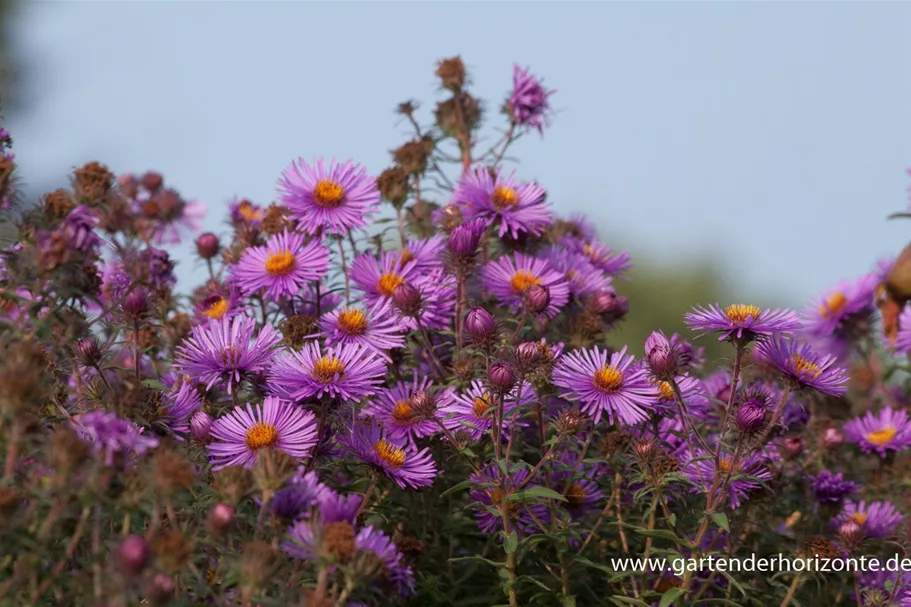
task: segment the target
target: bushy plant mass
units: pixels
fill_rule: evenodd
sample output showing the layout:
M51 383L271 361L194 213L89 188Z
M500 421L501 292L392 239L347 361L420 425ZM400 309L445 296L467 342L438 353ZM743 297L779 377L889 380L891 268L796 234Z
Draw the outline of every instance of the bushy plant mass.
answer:
M1 132L0 199L16 240L3 251L0 274L0 605L421 605L660 605L911 605L911 587L902 571L724 568L698 564L707 558L785 558L819 562L857 557L904 558L911 539L904 527L911 437L906 354L911 348L910 253L835 287L800 313L742 303L701 303L685 316L692 335L651 333L641 359L611 340L611 329L630 312L620 280L631 265L629 256L600 243L586 218L557 219L543 187L504 168L513 142L550 126L552 91L530 72L515 66L501 135L488 150L481 127L486 107L472 95L464 65L457 56L438 63L440 95L429 127L412 101L397 108L414 137L393 151L393 165L374 178L355 162L296 159L280 175L274 204L233 200L222 233L199 233L203 206L182 197L158 172L116 175L96 161L73 171L70 188L50 192L32 206L16 200L15 164L8 132ZM195 241L194 263L204 283L188 297L175 290L175 261L164 247L190 235ZM698 339L725 342L724 360L704 361Z

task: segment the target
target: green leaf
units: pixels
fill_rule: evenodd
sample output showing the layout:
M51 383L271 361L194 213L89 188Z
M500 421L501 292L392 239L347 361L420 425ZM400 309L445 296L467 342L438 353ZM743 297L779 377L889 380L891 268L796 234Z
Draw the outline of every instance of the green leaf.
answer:
M676 515L675 513L671 513L666 519L669 525L671 526L675 526L676 524Z
M561 501L566 501L565 496L551 489L540 486L533 486L509 495L508 502L522 502L537 499L555 499Z
M458 483L444 491L440 495L440 497L444 497L451 493L457 492L470 486L473 484L471 480L466 480Z
M576 607L576 601L574 596L566 596L564 595L559 597L562 607Z
M670 589L662 595L661 599L659 603L659 607L668 607L674 603L678 598L685 594L685 590L679 587L675 587Z
M610 596L610 600L619 605L633 605L639 607L649 607L649 605L641 600L629 597L619 595L615 595L611 597Z
M712 513L711 517L715 524L726 532L730 534L730 528L728 518L724 512L716 512Z
M517 534L515 531L511 531L506 537L504 541L504 549L507 554L511 554L516 551L518 545L518 541Z
M144 379L142 382L145 386L156 389L161 390L166 390L166 386L160 381L155 379Z

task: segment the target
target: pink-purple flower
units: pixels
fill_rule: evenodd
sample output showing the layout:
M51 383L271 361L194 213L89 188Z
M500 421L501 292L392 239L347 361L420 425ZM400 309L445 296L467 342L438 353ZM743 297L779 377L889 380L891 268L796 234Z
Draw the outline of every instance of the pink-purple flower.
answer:
M512 120L516 125L527 128L534 128L543 134L543 127L549 123L551 112L549 98L557 91L545 89L541 80L516 64L513 70L513 90L507 102L507 109Z
M356 457L391 479L402 488L418 488L431 485L439 473L428 448L419 449L404 439L393 438L389 432L374 422L356 424L350 435L342 440Z
M778 336L762 341L756 348L755 356L756 360L772 365L781 373L794 389L810 388L836 397L846 393L848 379L845 369L835 366L837 361L834 356L820 354L812 350L810 346L794 339Z
M263 291L266 298L273 300L298 294L308 281L319 280L327 274L329 261L328 250L321 242L314 240L307 243L303 234L284 232L270 237L264 246L248 247L236 265L231 267L231 280L245 294L253 294Z
M906 411L885 407L875 414L869 410L864 416L855 418L847 422L843 428L845 437L850 441L858 445L863 452L868 453L875 452L884 458L888 451L901 451L911 447L911 421Z
M529 290L534 286L540 286L546 288L549 294L549 302L544 311L539 315L543 318L554 318L569 299L569 287L563 274L552 267L548 261L518 253L513 255L504 255L486 265L483 274L483 282L486 287L502 304L508 306L512 311L517 311L525 305Z
M308 342L298 351L290 351L277 358L270 370L269 385L273 393L291 401L296 402L325 395L346 400L356 400L374 393L381 384L386 372L385 364L370 347L360 344L349 344L326 348L325 353L317 342Z
M488 168L482 168L464 175L459 185L453 194L455 203L459 205L466 219L481 218L490 223L499 222L498 235L501 237L507 234L517 239L523 232L538 236L550 223L552 218L544 189L534 182L518 182L514 172L507 177L498 172L494 175Z
M765 309L749 304L732 304L723 309L716 303L705 308L697 307L684 315L685 323L694 331L720 333L719 340L735 340L745 342L761 339L778 334L790 334L801 327L797 314L787 309Z

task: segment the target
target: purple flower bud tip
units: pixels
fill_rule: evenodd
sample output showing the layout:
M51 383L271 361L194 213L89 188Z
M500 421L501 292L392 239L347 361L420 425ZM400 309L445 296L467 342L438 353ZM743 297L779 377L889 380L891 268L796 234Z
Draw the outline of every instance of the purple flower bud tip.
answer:
M863 532L861 526L852 520L847 520L839 526L839 536L847 549L851 549L856 548L861 542L863 538Z
M89 337L78 342L75 347L75 351L81 362L87 366L94 366L101 359L101 351L97 340L93 337Z
M740 406L736 413L735 420L736 425L739 431L749 434L759 431L763 426L765 421L766 409L760 403L755 400L749 400Z
M467 314L465 325L465 330L471 340L478 344L485 343L491 339L496 331L496 322L489 312L482 308L474 308Z
M842 432L836 428L827 428L824 433L822 441L825 448L832 450L839 448L844 443L844 436Z
M789 437L784 440L785 451L789 457L794 458L800 455L803 450L803 440L799 437Z
M403 283L395 288L392 295L392 303L404 316L416 316L421 308L422 298L421 292L415 287L408 283Z
M539 314L545 311L550 304L551 299L550 290L546 287L542 285L532 285L526 293L526 303L528 311L533 314Z
M508 363L502 362L496 362L489 367L488 374L488 379L491 385L496 389L502 392L507 392L512 388L515 382L515 375L513 369Z
M218 237L209 231L200 235L196 241L197 252L200 257L205 260L209 260L217 256L220 250L220 243Z
M668 380L675 378L678 373L680 365L680 358L676 349L661 331L652 332L645 342L646 360L653 375L659 379Z
M143 571L149 563L151 558L151 550L147 541L142 537L138 535L129 535L121 544L118 551L117 560L120 569L123 574L127 576L133 576L137 575Z
M194 440L201 444L207 444L211 439L210 434L214 419L204 411L200 410L193 415L190 421L190 433Z
M449 236L448 243L448 248L451 254L462 257L472 255L477 249L483 232L485 227L485 223L482 219L478 218L465 223L453 229Z
M516 362L524 369L529 370L535 366L541 359L541 351L537 343L533 342L525 342L518 345L516 349Z
M135 318L139 318L145 315L148 311L149 306L146 294L142 289L134 289L127 295L122 304L122 308L126 314Z
M227 503L218 503L211 510L209 516L209 521L213 530L220 532L225 532L230 529L234 521L236 513L235 507Z

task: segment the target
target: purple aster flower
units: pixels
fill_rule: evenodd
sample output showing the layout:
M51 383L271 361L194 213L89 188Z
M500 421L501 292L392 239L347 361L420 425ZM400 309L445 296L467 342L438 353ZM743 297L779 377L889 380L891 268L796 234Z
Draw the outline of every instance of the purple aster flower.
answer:
M414 239L408 240L405 247L400 252L400 257L399 264L402 266L409 264L413 265L416 269L422 272L442 267L442 254L445 247L444 235L438 234L426 239Z
M776 368L791 384L795 389L808 388L839 397L846 392L847 375L843 368L834 366L836 360L834 356L828 355L823 356L816 353L808 346L795 339L788 339L777 336L771 339L762 341L757 347L755 357L758 361L765 362Z
M196 322L205 324L209 320L220 320L224 318L229 319L244 312L244 308L237 289L233 284L223 285L215 284L206 289L205 296L197 301L194 308Z
M313 513L290 528L288 532L290 541L283 543L284 551L295 558L311 561L323 557L338 561L345 560L355 555L341 546L321 545L328 539L326 535L346 536L354 541L356 516L362 499L361 495L340 496L330 489L320 490L311 506Z
M109 466L113 464L115 456L128 456L139 457L158 446L159 442L157 438L143 435L144 429L132 422L121 418L112 412L101 410L96 410L74 416L71 420L72 427L83 440L90 444L94 453L99 456L103 456L105 465Z
M858 337L858 329L865 331L869 326L869 321L875 310L874 293L881 279L874 274L868 274L854 280L841 282L833 289L815 301L804 311L803 322L808 335L819 338L828 338L835 337L846 339Z
M507 102L507 108L513 123L526 129L535 128L543 134L543 127L549 124L551 110L548 98L557 91L545 89L541 80L519 66L514 64L513 77L513 90Z
M246 199L237 200L235 197L235 201L230 204L231 222L236 225L259 225L263 218L263 210L261 206L257 205Z
M70 243L73 248L85 253L90 253L95 251L102 240L95 234L94 229L98 224L98 218L87 205L79 205L72 210L63 221L62 228L66 233Z
M101 291L107 301L111 302L119 300L127 294L133 284L133 280L127 271L123 268L123 262L119 261L105 266L102 275L102 282Z
M231 279L246 294L252 294L264 289L266 298L276 300L283 296L295 296L308 281L319 280L325 276L328 270L329 260L328 251L324 245L315 239L306 244L304 234L285 232L270 237L265 246L251 247L246 250L237 264L231 267Z
M370 525L360 528L355 538L355 546L360 554L370 553L382 565L377 569L382 578L382 586L391 585L401 596L406 596L414 591L414 578L412 570L406 563L403 556L391 539Z
M808 476L807 479L818 503L840 503L843 499L852 494L857 490L857 485L850 481L844 480L842 473L833 473L828 470L822 470L817 476Z
M627 424L635 424L646 420L658 401L659 394L649 381L646 372L641 366L633 364L635 357L626 354L626 347L608 357L608 352L596 346L590 350L576 350L562 356L554 368L553 383L560 388L561 395L568 400L580 402L582 411L593 418L594 423L598 423L602 415L606 413L610 423L619 422Z
M436 419L425 417L423 408L441 410L452 403L453 389L449 388L434 392L431 381L428 377L419 378L415 371L411 382L398 382L391 388L379 390L371 403L363 409L362 414L373 418L385 429L389 436L395 439L417 438L431 436L439 432L439 426ZM413 397L430 400L426 403L414 402Z
M356 424L350 436L343 441L357 458L372 466L391 479L403 489L407 487L417 488L431 485L439 472L428 449L419 449L404 440L392 438L387 431L374 422Z
M725 403L729 402L731 391L731 377L730 372L724 370L720 370L712 373L703 379L703 392L709 396Z
M735 457L729 453L722 452L717 469L725 479L730 475L727 487L729 501L733 509L737 509L746 498L772 480L772 475L768 467L768 458L760 452L750 454L745 457L738 457L735 465ZM714 454L709 454L697 448L695 456L689 459L683 467L684 474L693 482L701 487L715 478L716 470L716 464Z
M905 307L900 314L898 320L899 328L895 339L894 350L898 353L907 355L911 353L911 307Z
M499 404L484 382L473 380L468 388L460 394L455 394L450 402L439 409L445 427L453 432L459 431L466 432L472 441L477 441L489 434ZM504 418L503 422L504 436L507 436L514 419L521 411L536 400L534 390L528 382L524 382L520 387L515 387L505 395L503 406Z
M700 369L704 363L704 347L695 348L691 343L675 332L670 338L671 347L677 351L681 366L691 369Z
M364 293L368 305L372 305L379 300L389 299L397 287L406 283L410 283L417 279L421 274L418 267L414 264L401 264L399 254L392 252L383 252L378 260L372 253L365 252L358 255L352 264L350 271L350 278L353 285Z
M366 226L366 219L378 209L380 202L380 195L375 179L368 177L364 169L350 161L340 164L333 160L327 169L322 159L317 159L311 167L301 158L291 164L283 173L279 181L280 200L298 222L301 230L315 234L324 228L328 233L343 234L352 229Z
M888 536L904 519L903 515L898 512L893 504L887 501L877 501L868 503L864 501L858 502L847 500L841 513L833 522L835 526L850 520L860 525L865 537L880 538Z
M354 344L367 346L385 360L390 361L386 351L402 347L406 344L402 325L396 315L393 314L389 300L378 300L368 308L350 306L324 314L320 320L321 331L327 345L337 344L342 345Z
M507 234L517 239L523 232L538 236L550 223L552 218L544 189L534 182L522 183L517 182L514 172L505 178L499 171L494 175L486 166L464 175L453 194L453 201L459 205L466 219L480 218L490 223L499 222L498 236L502 237Z
M787 309L764 310L754 305L742 304L729 305L723 310L717 303L706 308L698 307L685 314L684 321L693 331L712 332L721 332L720 340L736 340L747 342L771 336L775 334L789 334L801 327L797 314Z
M521 309L530 287L537 285L546 287L549 292L550 300L545 312L540 315L541 319L554 318L569 299L569 287L563 275L545 260L517 253L513 255L505 255L494 261L487 264L484 269L483 281L487 289L502 303L514 311Z
M704 385L699 379L686 375L681 375L674 378L680 390L686 412L691 416L698 419L707 419L709 415L709 400L704 392ZM657 393L657 399L654 405L655 409L672 415L676 415L677 409L676 400L672 385L668 381L653 379L650 382Z
M176 370L206 384L207 391L219 380L227 382L227 392L231 393L234 383L240 382L242 374L265 371L272 362L275 346L281 341L281 335L270 325L265 325L253 341L257 322L252 318L239 315L229 319L213 320L193 328L189 336L176 350L174 366Z
M847 439L859 445L862 451L866 453L877 452L882 458L886 457L888 451L902 451L911 446L911 423L907 412L886 407L875 414L869 410L863 417L854 418L844 425L844 433Z
M158 244L165 245L180 244L183 231L194 233L200 230L205 212L205 205L196 201L186 201L176 190L165 188L152 192L143 190L133 202L143 237Z
M611 287L612 280L590 262L588 258L580 253L561 247L550 247L546 254L546 258L553 268L563 274L573 295L580 298L588 294L605 290Z
M185 379L173 373L169 373L162 377L163 383L170 388L164 396L165 403L162 421L172 432L180 434L187 434L190 430L189 420L196 411L202 408L203 404L197 387Z
M476 254L488 222L479 217L474 219L466 221L451 230L446 245L453 267L461 269L466 264L474 260Z
M314 471L304 473L300 472L294 477L281 489L275 493L270 505L272 513L281 518L294 521L309 517L311 508L317 505L323 497L334 493L329 487L319 481L318 474Z
M505 497L514 494L529 476L530 472L525 468L517 468L505 478L497 463L492 463L479 472L472 475L471 480L475 486L470 492L470 498L474 503L475 517L481 530L486 533L503 532L503 521L499 510ZM534 519L545 523L548 519L548 510L545 504L537 503L531 504L507 503L507 511L511 529L520 534L529 535L540 531ZM535 481L531 481L524 488L539 486Z
M597 482L593 481L605 472L604 466L585 466L579 459L579 455L569 451L564 451L556 458L552 478L555 490L563 495L566 501L560 503L570 514L574 518L581 518L600 509L600 504L605 497Z
M632 269L633 265L628 252L624 251L615 254L611 248L593 239L584 240L571 236L564 238L562 244L568 249L582 254L596 268L610 276L618 277Z
M256 462L260 449L269 448L281 451L298 460L308 457L316 443L317 425L314 414L308 410L283 401L275 397L266 397L263 404L240 406L234 408L227 414L215 420L211 429L212 442L206 446L213 464L213 470L239 465L251 468Z
M456 285L455 278L441 269L436 269L416 278L409 284L415 288L420 295L415 315L406 315L401 312L400 319L402 326L409 330L417 330L417 317L424 329L445 331L451 329L451 324L455 314L456 292Z
M350 344L327 348L324 354L317 342L308 342L297 352L291 351L277 358L270 371L270 383L273 393L295 402L325 395L353 401L374 393L382 383L386 372L385 364L370 347L359 344Z
M160 291L176 284L176 278L173 272L174 264L166 251L152 247L148 247L140 253L139 259L142 277L153 290Z

